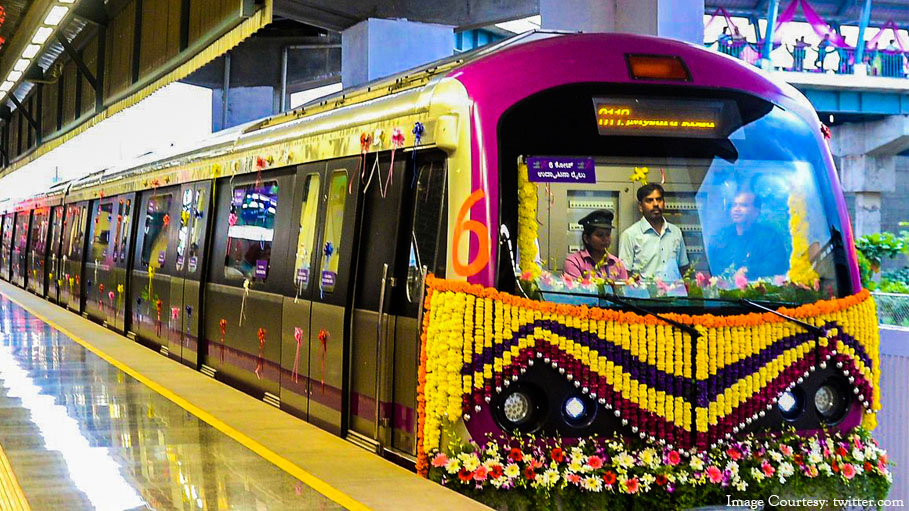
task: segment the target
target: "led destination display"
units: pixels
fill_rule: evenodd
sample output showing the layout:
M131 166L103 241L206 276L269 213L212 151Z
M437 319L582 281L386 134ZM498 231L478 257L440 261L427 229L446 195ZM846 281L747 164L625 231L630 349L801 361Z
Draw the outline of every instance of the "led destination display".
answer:
M724 138L725 129L724 102L708 100L685 100L620 98L594 98L598 133L603 135L652 136L664 136L698 138Z

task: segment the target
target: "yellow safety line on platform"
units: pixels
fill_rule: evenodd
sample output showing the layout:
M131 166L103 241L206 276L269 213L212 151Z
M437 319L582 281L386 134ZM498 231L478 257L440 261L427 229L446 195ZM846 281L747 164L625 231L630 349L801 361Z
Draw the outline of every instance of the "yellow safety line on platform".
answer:
M0 496L0 509L4 510L19 511L30 511L31 509L15 474L3 448L0 445L0 491L2 491L2 496Z
M194 405L158 383L151 380L130 367L108 355L74 333L61 326L12 297L4 293L0 293L19 306L104 360L127 374L221 432L235 440L334 502L351 511L364 511L370 508L327 483L217 418L208 412Z

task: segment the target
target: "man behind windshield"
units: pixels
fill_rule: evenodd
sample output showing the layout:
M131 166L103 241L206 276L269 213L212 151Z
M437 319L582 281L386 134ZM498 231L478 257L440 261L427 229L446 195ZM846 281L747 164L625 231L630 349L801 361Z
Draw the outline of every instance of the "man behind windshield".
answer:
M651 183L643 186L636 192L642 218L623 232L620 238L619 256L633 276L639 276L649 279L660 279L667 282L679 281L689 265L687 253L681 230L663 218L662 212L665 208L664 191L660 184Z
M720 230L713 238L710 253L710 265L715 274L721 274L729 271L734 272L744 268L747 276L750 280L759 278L787 274L790 249L786 245L786 235L760 220L761 208L761 198L751 192L743 191L736 194L729 215L731 224Z

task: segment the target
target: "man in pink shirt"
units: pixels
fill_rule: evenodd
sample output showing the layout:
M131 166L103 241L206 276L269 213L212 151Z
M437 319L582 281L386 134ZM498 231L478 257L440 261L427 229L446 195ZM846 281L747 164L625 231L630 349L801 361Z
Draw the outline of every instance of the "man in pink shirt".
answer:
M597 210L578 220L583 228L582 238L585 248L568 256L564 263L564 274L573 278L597 277L615 280L624 280L628 278L627 270L621 260L607 251L611 241L612 223L614 216L612 212L604 210Z

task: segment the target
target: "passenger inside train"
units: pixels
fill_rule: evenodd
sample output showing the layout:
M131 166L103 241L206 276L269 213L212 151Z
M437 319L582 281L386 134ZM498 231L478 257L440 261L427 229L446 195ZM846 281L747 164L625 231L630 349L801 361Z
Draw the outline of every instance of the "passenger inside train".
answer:
M679 228L665 219L662 212L665 208L664 189L660 184L648 183L637 190L638 209L643 217L622 233L620 241L620 259L626 263L633 276L646 278L661 279L665 282L677 282L688 269L689 263L684 240Z
M744 268L749 278L771 277L786 274L789 268L787 259L792 249L787 246L788 237L775 227L761 220L762 201L760 196L750 191L740 191L735 195L729 213L730 224L720 230L711 240L712 254L712 266L726 273L734 273Z
M564 261L564 274L574 278L597 276L614 280L624 280L628 278L628 274L624 264L619 258L608 252L608 248L611 243L611 234L614 227L612 223L614 216L612 212L604 210L596 210L578 221L583 228L582 240L585 248L569 255Z

